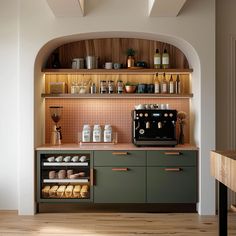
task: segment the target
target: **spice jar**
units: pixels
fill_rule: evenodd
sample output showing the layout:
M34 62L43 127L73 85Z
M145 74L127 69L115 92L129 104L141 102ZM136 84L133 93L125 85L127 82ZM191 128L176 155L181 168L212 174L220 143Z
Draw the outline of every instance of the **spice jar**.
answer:
M117 83L117 92L118 94L123 93L123 81L122 80L118 80Z
M114 91L114 81L110 80L108 82L108 93L113 93Z
M100 80L100 93L102 94L107 92L107 88L106 81L102 80L101 82Z

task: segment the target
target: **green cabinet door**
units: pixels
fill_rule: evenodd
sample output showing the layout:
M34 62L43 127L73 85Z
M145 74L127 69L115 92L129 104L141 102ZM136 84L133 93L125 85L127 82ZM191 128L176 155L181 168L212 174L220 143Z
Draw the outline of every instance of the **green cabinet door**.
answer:
M196 167L147 167L147 202L150 203L197 203L197 188L196 171Z
M94 188L94 202L97 203L145 203L146 199L146 168L144 167L95 167L95 176L96 182Z

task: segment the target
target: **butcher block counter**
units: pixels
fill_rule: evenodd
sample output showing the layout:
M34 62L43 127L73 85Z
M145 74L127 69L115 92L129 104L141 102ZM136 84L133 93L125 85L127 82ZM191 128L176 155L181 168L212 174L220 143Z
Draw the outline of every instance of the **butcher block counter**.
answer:
M69 144L63 144L54 146L50 144L46 144L38 147L36 149L37 151L44 150L170 150L174 151L187 150L197 150L199 149L195 146L189 144L181 145L177 145L174 147L138 147L134 145L131 143L108 144L80 144L73 143Z
M219 223L219 233L218 235L222 236L226 236L227 234L227 211L228 207L227 200L227 188L231 189L232 191L236 192L236 151L212 151L211 154L210 158L211 170L211 175L218 181L219 189L218 187L219 193L219 205L218 209Z

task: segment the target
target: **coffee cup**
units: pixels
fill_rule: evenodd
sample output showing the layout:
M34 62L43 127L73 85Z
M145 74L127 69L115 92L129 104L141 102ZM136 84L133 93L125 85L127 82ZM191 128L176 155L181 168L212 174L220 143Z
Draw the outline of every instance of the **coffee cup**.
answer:
M120 69L121 68L121 64L119 63L114 63L114 67L113 65L114 69Z
M106 62L104 68L107 69L112 69L113 67L113 63L111 62Z

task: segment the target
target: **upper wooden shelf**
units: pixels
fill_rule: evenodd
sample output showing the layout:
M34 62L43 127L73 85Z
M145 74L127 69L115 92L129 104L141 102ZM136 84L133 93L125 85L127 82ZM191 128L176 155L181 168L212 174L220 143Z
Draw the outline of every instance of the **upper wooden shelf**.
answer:
M138 69L140 68L136 69L137 68L133 69L43 69L42 72L46 74L148 74L163 73L165 72L167 74L189 74L193 72L193 69Z

